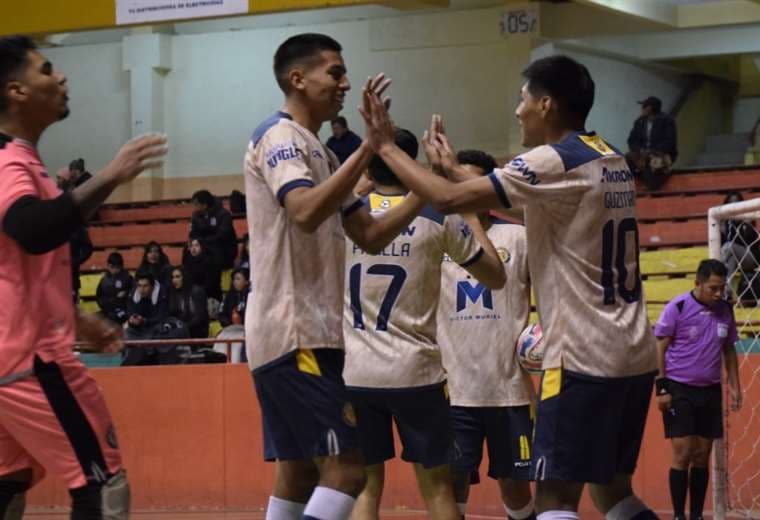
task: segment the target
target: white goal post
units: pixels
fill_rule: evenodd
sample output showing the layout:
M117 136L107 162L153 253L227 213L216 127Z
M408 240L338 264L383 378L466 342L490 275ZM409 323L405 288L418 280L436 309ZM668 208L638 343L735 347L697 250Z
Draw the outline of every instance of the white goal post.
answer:
M710 257L724 261L729 268L728 281L740 338L737 344L740 369L740 378L744 392L744 405L739 413L730 413L726 385L724 385L724 438L714 442L712 466L713 506L715 519L722 520L729 518L760 518L760 401L756 396L760 395L760 240L754 230L754 220L760 221L760 198L713 207L708 211L708 240ZM741 229L747 233L737 231L727 241L724 233L727 221L732 221L732 229ZM746 228L736 227L744 224Z

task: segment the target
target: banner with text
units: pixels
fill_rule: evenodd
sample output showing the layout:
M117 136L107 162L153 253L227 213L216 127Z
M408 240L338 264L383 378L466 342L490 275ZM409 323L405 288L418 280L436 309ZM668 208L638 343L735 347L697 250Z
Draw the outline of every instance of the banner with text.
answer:
M116 0L116 21L118 25L159 22L164 21L242 14L248 13L248 0Z

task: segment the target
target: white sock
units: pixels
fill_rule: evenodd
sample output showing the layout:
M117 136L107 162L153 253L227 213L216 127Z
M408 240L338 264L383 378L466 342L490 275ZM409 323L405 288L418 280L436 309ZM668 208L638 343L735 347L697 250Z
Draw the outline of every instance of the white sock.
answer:
M509 517L515 520L522 520L529 517L533 513L535 508L533 498L522 508L518 510L513 510L505 505L505 509Z
M289 501L272 496L270 496L265 519L268 520L301 520L306 504Z
M355 501L353 497L342 492L322 486L318 486L314 490L312 495L303 512L304 516L312 517L321 520L347 520L351 514Z
M551 511L546 511L538 515L537 520L578 520L578 514L576 511L554 510L549 510Z
M637 514L648 509L648 508L639 498L634 495L629 495L611 508L605 516L605 520L628 520Z
M458 501L457 506L458 510L460 514L460 515L464 516L466 512L467 504L465 503L459 503Z

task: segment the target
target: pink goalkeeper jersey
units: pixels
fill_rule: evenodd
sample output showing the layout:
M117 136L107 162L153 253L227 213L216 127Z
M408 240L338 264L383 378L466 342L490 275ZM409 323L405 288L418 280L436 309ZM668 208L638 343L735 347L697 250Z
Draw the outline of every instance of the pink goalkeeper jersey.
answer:
M70 253L68 242L48 253L37 255L27 253L0 227L0 378L5 378L31 369L35 354L47 362L71 351L75 337L75 312L72 300ZM50 177L33 144L16 139L0 147L0 224L4 219L8 208L22 196L31 196L46 200L58 197L61 192Z

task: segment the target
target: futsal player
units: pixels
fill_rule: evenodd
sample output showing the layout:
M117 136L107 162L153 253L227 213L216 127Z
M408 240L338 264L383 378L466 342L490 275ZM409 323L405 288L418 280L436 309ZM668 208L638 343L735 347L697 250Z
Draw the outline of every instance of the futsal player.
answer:
M347 518L364 483L364 470L343 382L343 305L345 234L367 251L378 252L409 224L422 207L419 197L410 197L380 219L373 218L363 203L351 193L373 153L366 142L341 165L316 135L323 123L338 116L350 87L339 43L326 35L301 33L288 39L276 50L273 73L286 98L283 108L255 129L245 157L245 176L251 249L251 279L256 288L246 311L247 354L262 412L265 458L276 462L275 486L267 508L267 519L314 518L329 520ZM389 82L380 75L364 86L381 96Z
M380 99L369 91L366 95L368 107L362 107L370 144L406 186L445 213L479 211L491 208L523 208L525 216L529 268L546 343L534 441L533 475L537 482L536 505L540 520L575 519L583 485L588 482L595 506L610 519L656 519L655 514L633 494L631 479L637 461L657 366L655 342L647 317L640 275L634 180L622 155L596 134L585 129L585 122L594 100L594 83L586 67L566 56L552 56L532 62L522 73L526 79L516 112L525 145L533 148L485 177L456 183L432 174L409 159L393 142L393 128ZM446 139L444 135L436 135L436 143Z
M520 333L527 325L530 312L530 283L528 271L527 246L524 226L511 224L484 213L479 216L489 239L494 246L505 269L508 282L502 290L492 290L475 280L463 269L447 257L443 264L437 326L437 339L440 346L446 371L451 404L452 426L460 456L452 462L454 493L460 513L465 516L471 476L477 474L482 460L484 441L488 449L488 476L497 480L508 517L514 520L534 519L535 515L529 482L531 474L532 415L531 406L533 395L532 382L517 360L515 346ZM456 155L457 162L479 178L495 170L497 166L493 157L479 150L463 150Z
M70 299L72 289L69 240L119 184L127 183L147 168L159 166L166 151L164 135L141 136L128 142L106 168L72 191L61 193L38 154L37 145L46 128L69 115L66 79L37 49L32 39L22 36L0 37L0 519L22 520L26 491L50 470L64 480L72 499L72 520L127 519L129 508L129 487L120 456L114 427L101 391L74 354L73 349L76 334L107 352L121 348L121 330L94 316L78 314Z
M436 341L436 313L440 288L441 263L445 255L482 281L487 287L498 288L504 285L504 270L496 252L487 239L480 223L474 217L468 222L458 215L444 216L427 207L379 255L368 254L357 244L347 243L347 286L344 326L346 342L346 360L344 376L358 424L359 443L367 466L368 482L357 504L353 519L377 519L384 480L384 462L395 456L392 422L396 423L403 448L402 459L413 464L419 487L431 518L457 520L459 515L453 493L449 463L454 457L450 412L440 351ZM369 174L375 187L368 200L372 213L380 216L403 202L408 191L380 159L376 157L369 163ZM407 130L395 129L395 142L410 158L418 155L418 140Z

